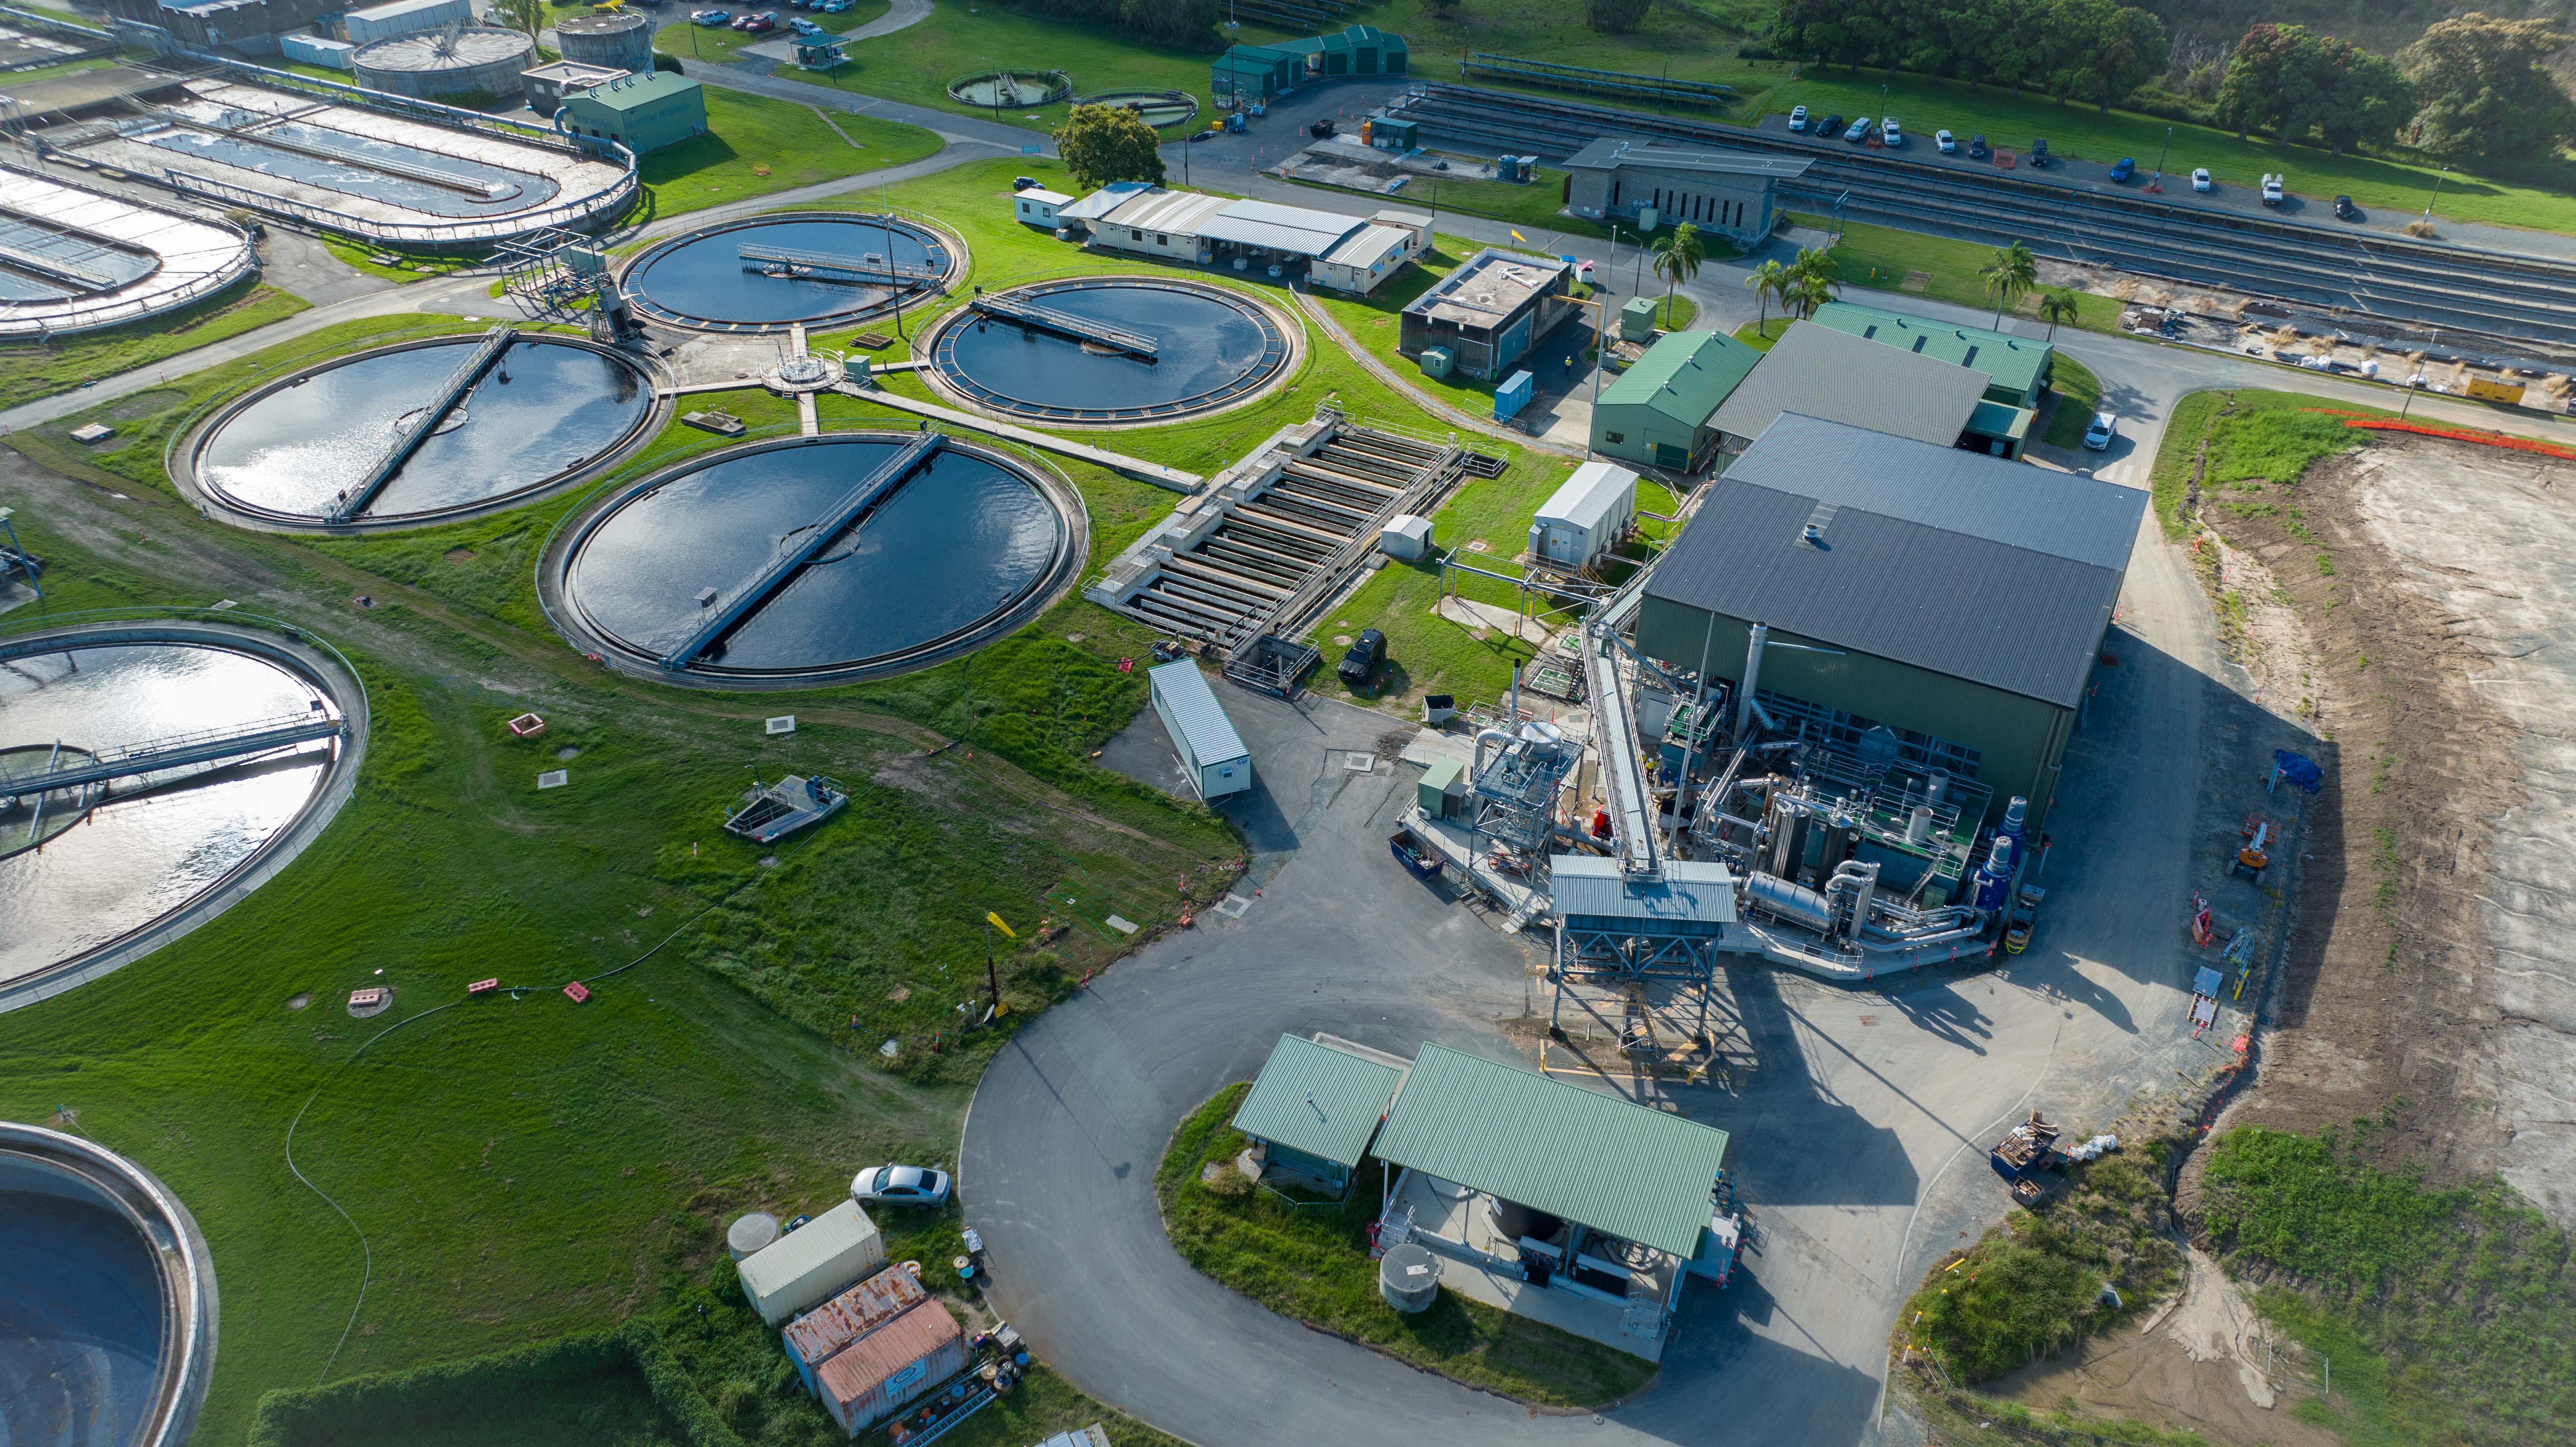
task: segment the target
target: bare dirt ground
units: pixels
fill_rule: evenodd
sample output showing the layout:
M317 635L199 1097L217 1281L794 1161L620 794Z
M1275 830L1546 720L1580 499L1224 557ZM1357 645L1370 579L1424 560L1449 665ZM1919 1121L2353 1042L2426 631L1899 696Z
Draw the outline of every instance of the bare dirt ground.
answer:
M2306 1131L2338 1127L2386 1162L2420 1162L2437 1183L2498 1170L2561 1225L2576 1211L2576 785L2576 648L2576 464L2460 443L2388 438L2314 465L2293 489L2227 492L2202 500L2205 519L2266 572L2270 601L2295 614L2306 648L2262 647L2260 609L2243 623L2277 700L2292 685L2326 739L2327 787L2309 806L2284 987L2261 1083L2228 1120ZM2196 1172L2183 1183L2186 1213L2196 1193Z

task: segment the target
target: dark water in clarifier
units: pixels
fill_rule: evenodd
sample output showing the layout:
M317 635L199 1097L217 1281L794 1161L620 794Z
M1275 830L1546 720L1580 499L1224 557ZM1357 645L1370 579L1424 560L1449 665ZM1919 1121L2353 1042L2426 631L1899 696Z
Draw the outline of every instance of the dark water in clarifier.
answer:
M306 745L311 762L106 804L40 848L0 860L0 981L28 975L149 922L188 901L257 850L300 811L326 773L328 740ZM218 649L171 644L79 649L69 661L60 653L14 658L0 668L0 746L70 744L93 750L304 712L319 692L284 668L253 656ZM33 811L23 805L0 815L0 849L16 848L26 837ZM116 780L119 792L131 794L139 782ZM23 753L11 759L12 770L25 768Z
M624 280L629 293L667 312L707 322L772 325L847 314L876 305L888 295L886 288L768 276L746 267L738 248L747 244L826 253L854 260L888 255L889 231L885 226L853 218L769 222L729 228L661 250ZM947 248L898 224L891 231L891 254L897 264L920 265L935 252L944 257Z
M11 1443L130 1443L149 1419L163 1352L161 1286L154 1253L132 1221L100 1202L71 1194L81 1189L32 1165L0 1165L0 1305L0 1383L13 1390L0 1399L0 1425Z
M702 662L724 670L801 670L848 665L932 643L1005 609L1042 581L1067 538L1067 523L1030 482L988 460L947 449L731 632ZM704 615L694 596L706 587L728 596L776 557L787 534L800 533L901 444L855 438L719 460L624 503L591 534L568 568L566 590L591 623L639 650L659 656L685 639Z
M464 418L424 442L367 510L370 517L388 517L470 504L531 486L613 448L650 411L651 393L633 367L585 348L523 339L513 343L463 400ZM397 421L429 403L441 385L468 357L479 340L471 337L334 365L263 397L224 422L199 452L200 483L243 503L272 511L320 517L329 514L342 490L358 485L392 441Z
M966 379L1021 402L1049 408L1113 410L1167 405L1213 392L1254 370L1270 345L1266 327L1240 309L1202 294L1154 287L1118 286L1042 292L1029 298L1038 305L1155 338L1160 344L1158 360L1092 353L1072 339L994 319L960 322L943 340L943 349Z

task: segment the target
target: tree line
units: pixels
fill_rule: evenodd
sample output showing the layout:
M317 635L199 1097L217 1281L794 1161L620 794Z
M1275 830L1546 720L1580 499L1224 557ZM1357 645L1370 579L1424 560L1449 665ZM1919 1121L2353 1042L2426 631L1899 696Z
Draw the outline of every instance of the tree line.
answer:
M2207 116L2245 136L2260 129L2292 143L2314 141L2335 151L2402 141L2441 156L2550 159L2576 138L2576 107L2545 63L2572 40L2544 20L2505 20L2473 12L2437 23L2393 59L2297 24L2257 23L2233 46L2219 74ZM1770 43L1778 53L1857 69L1864 66L2044 93L2060 103L2081 99L2106 110L2167 71L2172 51L2162 22L2150 11L2108 0L1777 0Z

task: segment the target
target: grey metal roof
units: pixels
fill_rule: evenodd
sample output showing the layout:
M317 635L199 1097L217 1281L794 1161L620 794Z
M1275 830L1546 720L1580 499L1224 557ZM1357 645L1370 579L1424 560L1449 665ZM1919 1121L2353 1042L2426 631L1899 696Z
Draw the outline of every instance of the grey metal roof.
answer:
M1509 1065L1425 1043L1381 1132L1374 1154L1386 1161L1561 1217L1681 1257L1692 1257L1713 1214L1711 1194L1729 1139L1725 1131Z
M1723 434L1756 438L1785 410L1947 446L1957 441L1989 384L1989 375L1963 366L1881 344L1829 327L1802 322L1791 325L1717 410L1709 422Z
M1572 915L1702 923L1730 923L1736 921L1732 877L1722 864L1697 861L1668 861L1661 880L1630 884L1616 858L1569 853L1552 858L1552 905L1559 918Z
M1311 256L1324 256L1353 232L1368 224L1360 218L1312 209L1254 200L1235 201L1199 222L1197 234L1204 237Z
M1293 1035L1283 1035L1232 1120L1236 1131L1349 1167L1357 1167L1405 1073L1400 1067Z
M1646 595L2071 708L2077 705L2119 594L2147 494L2135 489L1794 415L1780 419L1719 479L1645 586ZM1810 522L1822 529L1822 547L1803 538Z
M1755 176L1789 179L1803 176L1814 163L1809 158L1767 155L1746 152L1678 149L1613 137L1599 137L1566 160L1566 169L1614 169L1624 166L1649 167L1660 170Z
M1197 665L1186 658L1149 669L1149 685L1186 737L1180 741L1187 745L1190 755L1201 767L1248 756L1248 752Z

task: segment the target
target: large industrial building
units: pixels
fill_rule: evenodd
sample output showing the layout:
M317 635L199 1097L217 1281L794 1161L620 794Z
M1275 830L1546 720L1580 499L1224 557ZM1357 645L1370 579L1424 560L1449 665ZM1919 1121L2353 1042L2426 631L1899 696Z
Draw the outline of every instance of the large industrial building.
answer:
M1404 308L1400 318L1399 353L1420 361L1430 350L1445 353L1445 359L1426 363L1425 370L1440 376L1450 372L1489 381L1503 378L1511 366L1582 306L1570 294L1573 266L1565 260L1487 247L1474 255Z
M1956 364L1986 374L1985 404L1969 424L1969 432L1990 437L2023 438L2053 378L2054 344L1961 324L1934 321L1874 307L1837 301L1818 308L1811 321L1895 349Z
M1742 450L1785 413L1793 412L1934 444L1965 448L2011 459L2021 457L2031 420L2029 411L1989 402L1990 374L1922 350L1903 348L1834 327L1802 322L1791 324L1710 420L1729 450Z
M1593 409L1591 441L1593 451L1642 465L1689 471L1713 454L1720 442L1714 415L1764 355L1731 335L1713 331L1675 333L1664 336L1602 392Z
M1336 212L1173 190L1139 181L1113 182L1078 200L1054 207L1055 224L1080 232L1097 248L1246 270L1303 267L1315 285L1367 296L1429 245L1429 217L1386 209L1365 220Z
M1822 742L1850 747L1882 725L1896 736L1900 762L1974 780L1990 792L1994 816L2013 795L2029 799L2032 831L2046 815L2147 503L2143 491L1794 413L1780 415L1724 473L1647 583L1635 626L1640 652L1739 686L1749 681L1761 710L1784 728L1803 724Z
M1566 160L1566 205L1577 214L1595 219L1617 215L1657 225L1687 223L1744 247L1768 237L1780 215L1777 194L1780 183L1801 178L1813 163L1805 158L1716 150L1681 149L1621 138L1598 138Z
M1408 74L1408 46L1402 36L1363 24L1325 35L1261 45L1239 44L1230 47L1211 67L1211 94L1248 103L1267 102L1308 81L1347 77Z

